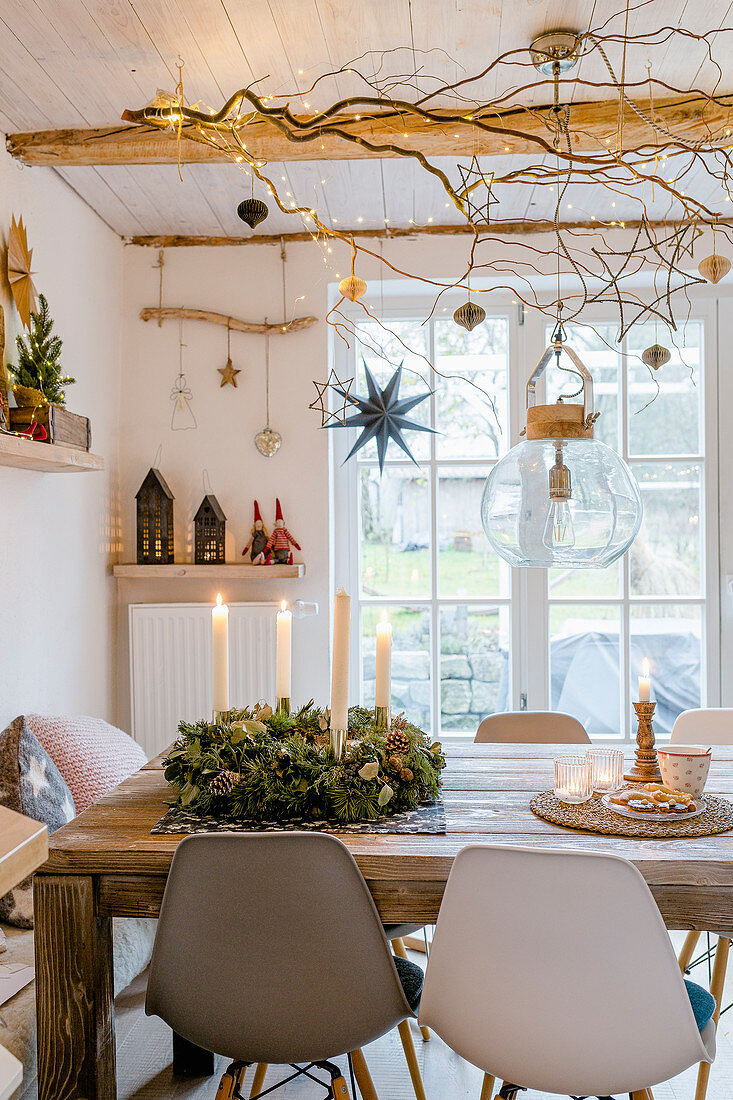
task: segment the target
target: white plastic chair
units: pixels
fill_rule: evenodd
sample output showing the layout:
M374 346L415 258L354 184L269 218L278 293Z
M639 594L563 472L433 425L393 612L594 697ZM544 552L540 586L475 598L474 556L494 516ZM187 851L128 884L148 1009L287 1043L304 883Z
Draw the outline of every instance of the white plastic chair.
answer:
M475 743L573 743L577 744L590 743L590 738L581 723L574 717L565 713L546 711L521 711L491 714L482 720L475 737Z
M716 1031L711 1021L700 1034L664 922L643 877L633 864L615 855L473 844L461 850L453 864L440 910L418 1016L458 1053L487 1073L482 1097L491 1097L495 1078L540 1091L568 1095L609 1096L628 1092L642 1100L651 1086L672 1077L697 1062L714 1059Z
M713 745L733 744L733 708L698 708L682 712L675 721L669 744ZM717 1028L722 1005L722 1000L731 940L729 936L718 936L710 985L710 990L716 1001L714 1021ZM683 972L689 967L700 937L701 931L689 931L686 937L679 958L679 964ZM695 1100L705 1100L711 1065L704 1062L699 1066Z

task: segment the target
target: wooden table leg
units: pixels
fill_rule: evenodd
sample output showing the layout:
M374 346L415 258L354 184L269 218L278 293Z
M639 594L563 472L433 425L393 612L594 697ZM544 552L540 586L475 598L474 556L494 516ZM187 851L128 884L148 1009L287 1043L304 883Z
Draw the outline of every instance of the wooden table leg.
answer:
M174 1031L173 1036L173 1074L188 1077L208 1077L213 1075L215 1070L215 1054L185 1039Z
M114 1023L111 918L99 916L97 906L97 883L93 876L53 876L36 874L34 882L35 946L39 1100L117 1100Z
M259 1063L256 1067L250 1092L250 1097L256 1097L263 1091L264 1087L268 1064L264 1063Z
M480 1097L480 1100L492 1100L495 1082L495 1078L491 1075L485 1073L483 1079Z

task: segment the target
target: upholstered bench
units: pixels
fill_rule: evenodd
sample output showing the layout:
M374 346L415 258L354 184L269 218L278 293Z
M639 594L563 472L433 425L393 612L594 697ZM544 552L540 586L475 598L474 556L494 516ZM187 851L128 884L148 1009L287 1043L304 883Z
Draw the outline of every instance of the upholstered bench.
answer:
M0 803L46 824L51 832L67 823L147 762L143 750L126 733L97 718L51 718L33 714L16 718L0 735ZM31 983L0 1007L0 1043L24 1065L24 1080L12 1100L37 1100L35 984ZM157 921L143 918L116 918L113 923L114 988L116 997L149 965ZM0 899L0 928L6 935L7 949L0 954L0 964L15 963L33 964L34 954L32 900L32 883L30 878Z

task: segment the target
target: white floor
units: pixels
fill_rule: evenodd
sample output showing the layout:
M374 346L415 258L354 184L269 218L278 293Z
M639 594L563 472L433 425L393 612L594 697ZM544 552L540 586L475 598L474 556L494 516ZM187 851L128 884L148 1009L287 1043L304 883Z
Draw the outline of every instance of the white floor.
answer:
M117 1023L119 1100L214 1100L219 1077L189 1081L173 1077L171 1070L171 1032L159 1019L145 1016L143 1011L145 983L143 975L118 1001ZM479 1100L481 1077L479 1071L459 1058L434 1035L428 1043L423 1043L415 1026L414 1037L427 1094L429 1100ZM380 1100L415 1100L399 1040L395 1031L365 1049L366 1056ZM731 1100L733 1096L733 1013L732 1009L722 1017L718 1038L718 1057L712 1069L708 1100ZM654 1089L655 1100L694 1100L696 1071L690 1071ZM325 1094L312 1083L295 1082L273 1094L273 1100L319 1100ZM267 1086L288 1074L286 1069L275 1068L268 1073ZM706 985L705 968L700 966L691 977ZM733 1001L733 970L729 970L727 1002ZM526 1093L527 1100L551 1100L546 1094ZM216 1070L223 1073L226 1063L222 1059ZM246 1081L245 1095L249 1092L251 1070ZM412 956L417 961L424 961L424 956Z

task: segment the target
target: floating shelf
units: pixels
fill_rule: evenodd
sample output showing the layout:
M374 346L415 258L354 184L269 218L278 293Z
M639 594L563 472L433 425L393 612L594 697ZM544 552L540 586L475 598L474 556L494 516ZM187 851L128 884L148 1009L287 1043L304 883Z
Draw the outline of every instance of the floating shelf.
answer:
M104 469L104 461L102 457L91 453L44 442L39 442L10 435L0 434L0 465L42 472L100 471Z
M189 579L220 578L248 580L293 579L305 576L305 564L260 566L249 564L209 564L179 563L156 565L128 563L113 565L113 575L118 578L131 579Z

